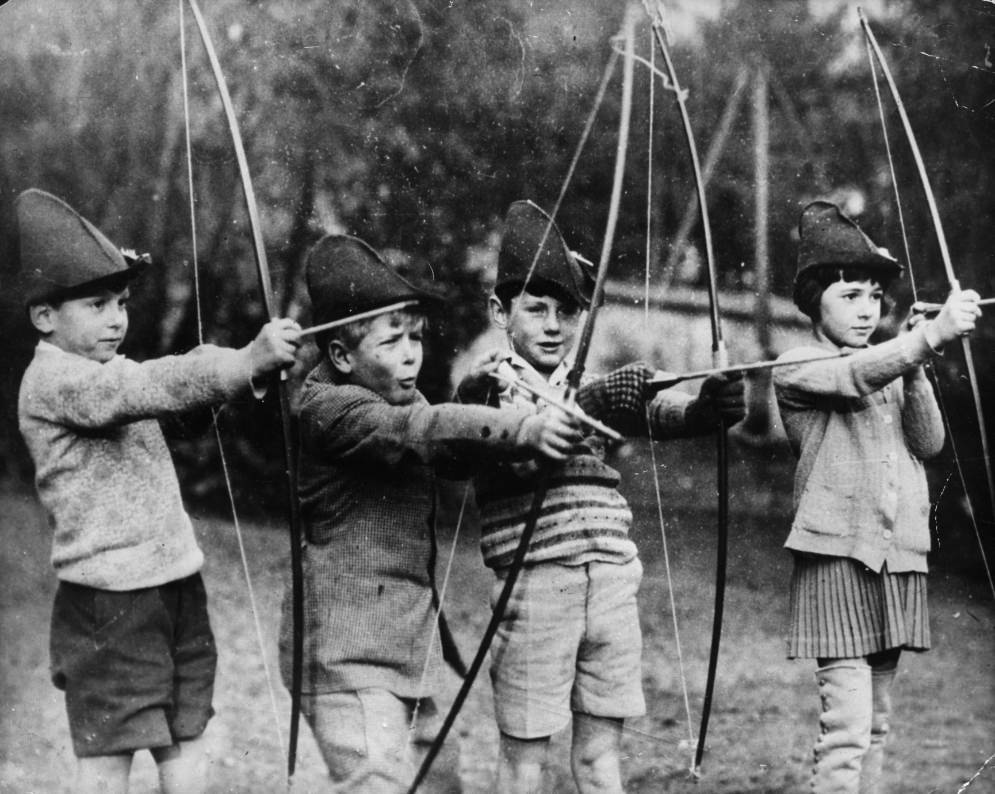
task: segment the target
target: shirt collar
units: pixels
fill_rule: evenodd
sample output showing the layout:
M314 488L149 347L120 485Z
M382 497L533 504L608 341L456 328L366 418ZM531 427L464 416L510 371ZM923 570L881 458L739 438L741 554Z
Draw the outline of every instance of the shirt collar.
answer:
M527 361L522 356L516 352L510 351L506 359L509 363L516 371L521 372L525 371L533 373L536 377L544 379L552 387L565 386L567 377L572 366L572 361L570 356L565 358L548 377L543 376Z

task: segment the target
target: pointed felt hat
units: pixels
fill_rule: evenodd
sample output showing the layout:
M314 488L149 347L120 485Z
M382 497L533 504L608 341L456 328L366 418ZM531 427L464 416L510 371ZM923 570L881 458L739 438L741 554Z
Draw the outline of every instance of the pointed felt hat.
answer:
M511 204L505 217L504 232L499 253L495 292L503 301L520 292L525 282L544 289L551 287L573 299L578 305L586 307L590 302L594 281L590 266L568 248L553 219L533 202L521 199Z
M426 306L441 303L441 296L412 284L400 275L370 246L361 239L346 235L327 235L314 244L308 253L305 266L305 275L312 306L312 320L317 325L342 320L355 315L410 300Z
M802 211L799 222L799 244L796 282L801 274L810 268L822 265L845 267L860 267L894 276L901 272L903 268L887 249L876 246L864 232L834 204L824 201L816 201L807 205Z
M99 230L62 200L44 191L32 188L21 193L15 201L20 253L20 288L25 305L74 293L94 283L123 277L130 279L142 273L147 260L128 257Z

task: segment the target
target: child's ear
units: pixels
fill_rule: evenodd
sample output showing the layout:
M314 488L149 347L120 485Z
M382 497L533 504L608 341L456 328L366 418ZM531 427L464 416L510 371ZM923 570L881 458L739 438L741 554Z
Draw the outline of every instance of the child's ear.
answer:
M334 368L343 375L347 375L351 373L353 366L350 352L343 342L337 339L332 339L328 344L326 350L328 358Z
M507 330L508 320L508 314L505 310L504 306L497 296L491 295L488 300L488 308L491 320L494 326L502 330Z
M44 303L30 305L28 312L28 316L33 326L42 334L49 334L54 330L53 315L53 308L50 304Z

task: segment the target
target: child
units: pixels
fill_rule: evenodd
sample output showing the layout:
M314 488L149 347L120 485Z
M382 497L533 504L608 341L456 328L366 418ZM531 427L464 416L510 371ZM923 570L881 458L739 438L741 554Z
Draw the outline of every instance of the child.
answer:
M628 533L632 514L618 488L619 474L604 462L604 439L591 435L552 471L550 486L522 570L493 646L491 673L500 738L498 790L502 792L542 791L542 772L551 735L565 727L573 714L571 768L579 791L622 792L619 758L623 720L645 712L641 683L641 637L635 598L643 569ZM493 324L505 331L510 349L488 353L457 388L461 399L536 409L532 396L514 387L497 386L490 373L508 373L549 392L562 391L581 312L589 303L592 284L579 257L571 253L548 216L532 202L518 201L509 207L499 257L497 281L489 305ZM712 432L722 421L731 425L743 417L742 380L713 378L705 382L697 398L678 392L662 392L647 405L646 380L654 374L642 365L630 365L580 388L576 401L586 412L625 433L671 438ZM482 530L481 546L485 564L496 571L493 602L503 586L533 499L535 465L512 464L491 466L475 480Z
M438 691L442 669L432 638L438 610L433 568L436 553L434 475L439 468L450 476L466 476L466 466L478 457L526 458L536 454L559 461L580 436L561 412L503 412L481 406L429 405L415 386L421 365L425 307L437 299L399 277L366 243L348 236L327 236L316 243L307 256L306 273L315 324L325 324L384 308L384 313L322 332L316 340L323 357L304 382L300 405L300 508L308 543L304 553L305 607L302 711L317 741L337 791L405 791L415 774L406 750L413 714L432 714L431 695ZM289 687L291 662L291 605L288 591L281 626L281 669Z
M237 351L203 344L191 353L138 363L116 354L128 328L129 283L140 273L103 234L56 197L32 188L16 198L25 303L40 340L21 383L18 408L20 429L35 465L37 490L53 531L52 562L59 580L51 623L51 670L53 683L64 691L74 751L78 759L76 791L107 794L126 791L133 752L147 747L155 758L164 792L202 792L205 768L203 733L210 716L216 656L200 574L203 558L182 503L176 475L156 417L218 403L250 390L250 382L294 364L299 328L290 320L270 321L251 344Z
M945 440L941 417L923 366L947 343L972 330L980 313L974 291L954 292L933 321L915 317L897 338L873 345L868 341L880 322L885 290L902 268L884 249L879 248L833 204L819 201L806 206L799 221L800 240L794 303L813 321L814 343L784 353L784 361L824 356L827 360L774 370L776 396L788 438L799 460L794 483L795 516L786 546L794 554L788 658L815 658L821 703L820 734L815 744L812 792L881 792L883 748L890 721L890 690L902 648L923 652L930 644L926 597L929 501L922 461L939 453Z

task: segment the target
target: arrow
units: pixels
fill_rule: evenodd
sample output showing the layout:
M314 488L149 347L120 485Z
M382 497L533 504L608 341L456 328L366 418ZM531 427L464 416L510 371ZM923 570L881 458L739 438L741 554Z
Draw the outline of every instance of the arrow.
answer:
M842 351L834 356L819 356L805 359L765 361L733 366L707 369L678 374L662 372L647 382L647 388L654 393L669 388L678 383L690 380L705 378L715 375L719 375L739 373L744 374L749 372L775 368L785 366L798 365L835 358L844 357L850 355L850 351Z
M916 301L911 307L911 311L916 314L935 315L941 310L944 304L940 303L933 303L920 301ZM995 298L988 298L977 301L977 306L986 306L995 305Z

